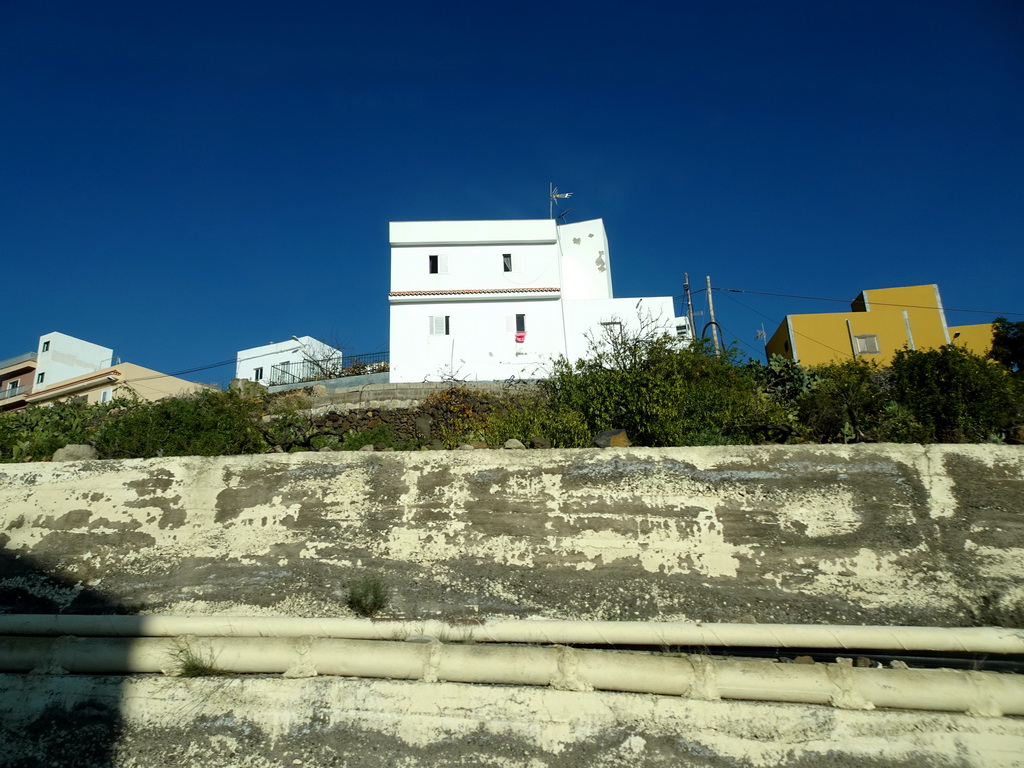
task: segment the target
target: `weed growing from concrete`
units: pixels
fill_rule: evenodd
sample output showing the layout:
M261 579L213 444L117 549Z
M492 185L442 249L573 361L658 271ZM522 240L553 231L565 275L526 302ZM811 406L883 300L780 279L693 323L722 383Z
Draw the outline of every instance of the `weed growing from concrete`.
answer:
M385 608L390 603L391 590L379 577L371 575L361 578L350 586L347 604L357 614L364 617L372 617Z
M171 656L175 664L175 672L178 677L197 677L224 676L232 673L217 666L212 651L204 653L195 649L188 643L184 641L177 641L171 652Z

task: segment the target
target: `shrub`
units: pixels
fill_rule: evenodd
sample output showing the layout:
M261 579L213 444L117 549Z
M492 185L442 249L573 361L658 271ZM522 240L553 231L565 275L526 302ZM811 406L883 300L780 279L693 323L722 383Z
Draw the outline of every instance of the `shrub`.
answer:
M84 444L93 442L102 424L124 407L134 407L139 401L133 398L120 397L110 402L101 404L89 404L81 400L69 400L45 406L30 405L24 409L0 416L0 461L39 461L51 458L54 452L68 444Z
M347 604L357 615L365 617L372 617L385 608L390 602L391 592L389 587L377 576L364 576L350 586Z
M718 354L703 339L681 348L675 338L646 330L641 322L641 331L626 334L616 326L606 326L604 336L591 342L589 358L571 364L563 358L555 362L552 378L539 384L550 400L552 409L564 423L585 425L580 431L587 445L594 434L607 429L625 429L633 443L653 446L720 444L749 442L759 426L785 420L784 410L772 400L758 396L750 370L737 364L734 350Z
M894 399L908 411L923 428L923 441L956 443L985 441L1002 438L1008 430L1024 418L1024 383L1001 365L955 345L947 345L935 350L916 351L900 350L891 364L891 383Z
M488 421L487 413L481 405L489 402L490 398L485 394L460 385L451 387L428 395L421 403L421 409L431 414L442 443L449 448L453 448L461 442L479 440L484 437Z
M339 444L339 449L346 451L356 451L367 445L382 445L400 450L404 450L408 448L406 444L396 438L393 430L390 425L383 423L361 431L349 430Z
M889 439L887 432L882 426L885 421L884 415L893 403L880 386L880 367L862 360L850 360L846 362L815 366L812 370L816 380L813 386L805 393L797 398L797 411L801 431L811 440L822 443L841 442L883 441Z
M138 403L105 422L97 432L96 446L100 454L108 458L200 455L205 456L228 455L260 452L268 446L258 428L262 415L262 403L257 400L244 398L235 392L210 389L184 397L167 399L150 403Z

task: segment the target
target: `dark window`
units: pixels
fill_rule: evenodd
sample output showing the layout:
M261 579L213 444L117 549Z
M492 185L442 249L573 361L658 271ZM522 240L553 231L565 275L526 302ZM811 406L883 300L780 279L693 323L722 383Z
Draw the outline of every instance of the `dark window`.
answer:
M263 378L263 367L259 367L254 370L254 380L257 381Z
M429 274L439 274L439 259L438 255L428 255L429 265Z
M503 254L503 272L512 272L512 254Z
M42 349L41 351L45 353L49 351L50 347L50 341L48 340L43 342Z
M525 314L516 314L516 333L526 333L525 322Z
M37 374L36 380L36 384L41 384L44 382L45 372L41 372Z

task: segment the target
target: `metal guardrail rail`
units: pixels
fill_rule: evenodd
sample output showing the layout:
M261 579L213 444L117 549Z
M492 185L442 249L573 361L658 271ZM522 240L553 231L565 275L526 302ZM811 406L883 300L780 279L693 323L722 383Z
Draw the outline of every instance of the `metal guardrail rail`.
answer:
M269 386L329 380L388 370L389 352L378 352L311 360L305 360L294 363L286 363L272 366L269 378Z

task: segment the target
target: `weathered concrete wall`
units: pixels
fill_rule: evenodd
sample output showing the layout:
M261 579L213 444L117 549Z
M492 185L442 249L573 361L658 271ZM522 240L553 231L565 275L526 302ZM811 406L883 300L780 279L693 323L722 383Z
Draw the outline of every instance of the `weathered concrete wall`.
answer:
M181 679L156 676L130 678L0 676L0 765L116 766L125 768L197 765L263 768L286 766L355 766L378 767L489 766L493 768L615 768L644 766L706 768L783 766L787 768L883 768L932 766L946 768L1007 768L1024 766L1024 720L916 712L844 710L821 706L781 705L732 701L705 701L637 694L584 693L535 688L321 678L294 680L262 677Z
M496 451L365 454L349 453L0 465L0 595L7 611L124 611L322 616L345 615L346 584L366 573L383 575L395 588L394 612L406 616L462 618L477 615L619 619L646 618L773 622L955 624L1021 622L1024 589L1024 449L1019 446L796 446L554 451Z

